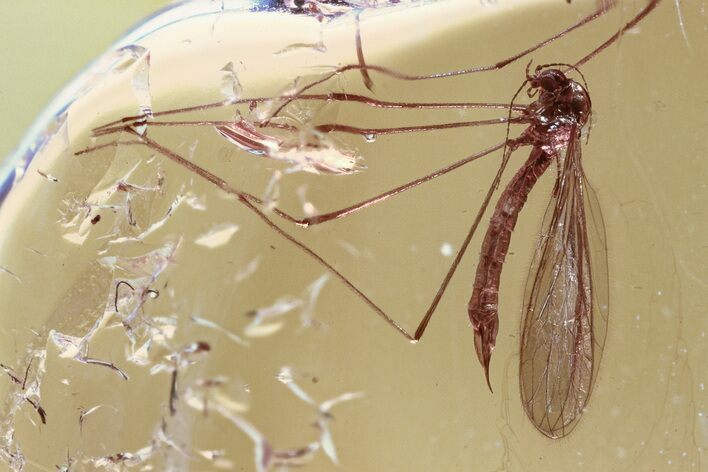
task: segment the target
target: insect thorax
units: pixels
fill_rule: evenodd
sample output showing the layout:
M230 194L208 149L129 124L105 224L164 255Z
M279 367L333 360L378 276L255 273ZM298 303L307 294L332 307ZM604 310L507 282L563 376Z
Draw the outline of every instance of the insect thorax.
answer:
M538 99L529 105L528 112L532 126L527 132L535 144L539 145L548 152L555 153L566 147L575 134L579 133L589 119L591 112L591 103L589 95L583 86L574 80L567 78L563 72L555 69L547 69L537 73L530 81L531 87L530 92L539 92Z

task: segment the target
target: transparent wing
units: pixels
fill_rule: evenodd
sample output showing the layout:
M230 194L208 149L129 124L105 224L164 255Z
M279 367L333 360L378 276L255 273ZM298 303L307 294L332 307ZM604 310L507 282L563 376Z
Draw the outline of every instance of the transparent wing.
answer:
M581 166L580 137L576 136L569 144L565 157L559 159L559 173L551 201L544 217L543 230L527 282L520 354L520 382L522 403L528 416L537 429L551 438L563 437L572 430L581 416L590 396L599 366L607 330L609 289L605 230L597 199L587 181Z

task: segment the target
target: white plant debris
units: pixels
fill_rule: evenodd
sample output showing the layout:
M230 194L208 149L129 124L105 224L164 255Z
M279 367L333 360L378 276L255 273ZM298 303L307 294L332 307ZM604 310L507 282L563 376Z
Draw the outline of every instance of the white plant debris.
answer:
M196 316L191 316L190 318L192 322L198 325L211 329L215 330L223 334L230 340L240 345L246 347L250 344L234 333L228 330L222 326L212 321L202 317Z
M41 170L37 169L37 173L44 178L49 181L54 183L58 183L60 179L48 173Z
M102 408L107 408L112 409L115 413L119 413L119 410L113 406L100 404L101 405L96 405L87 409L82 407L79 408L79 432L82 433L83 431L83 426L86 419L88 417L97 411Z
M5 400L5 409L6 413L0 420L0 457L8 466L11 470L18 471L24 470L26 460L19 442L15 438L15 423L17 415L21 413L24 405L30 405L44 425L47 421L48 414L41 404L41 386L43 378L46 373L46 349L38 349L31 351L27 357L27 365L22 378L10 368L3 365L2 368L14 384ZM37 427L37 422L31 418L31 422Z
M178 382L178 378L179 372L200 361L212 350L210 344L204 341L194 341L172 352L164 357L164 362L154 364L150 370L150 374L153 375L165 372L170 373L171 381L168 402L169 411L171 416L175 415L177 411L177 402L180 397Z
M356 151L346 148L344 144L336 140L331 134L319 131L314 127L308 124L294 125L278 120L278 124L281 129L286 129L287 133L280 132L276 135L277 128L258 127L249 121L240 117L229 124L219 125L214 127L220 135L239 148L255 155L273 159L291 164L287 169L287 173L304 172L316 174L345 175L352 174L365 169L362 163L362 157Z
M284 328L285 322L282 317L287 314L298 308L301 308L300 317L302 327L308 327L313 325L315 305L322 289L329 278L329 274L324 274L307 287L301 297L294 297L289 295L278 298L274 303L268 306L259 308L255 310L250 314L253 319L244 329L244 335L247 337L264 337L272 335Z
M121 451L109 455L96 457L86 457L82 459L82 462L107 471L114 472L121 472L138 466L142 466L141 470L155 470L153 465L148 462L152 458L158 455L165 455L171 451L175 451L186 459L191 457L181 446L177 445L167 432L167 423L163 420L155 427L150 443L134 451Z
M316 304L322 290L330 278L330 273L325 273L309 285L305 291L304 296L305 300L300 315L301 325L303 328L312 326L314 323L314 316Z
M252 423L241 415L248 409L244 405L221 395L217 385L212 386L206 394L203 389L188 389L185 394L185 402L191 407L201 412L213 411L229 421L250 438L254 445L254 462L257 471L264 472L302 466L310 462L320 449L336 465L340 464L329 426L334 419L331 410L338 404L363 397L363 393L346 393L320 403L319 404L296 383L290 367L282 367L277 377L295 396L314 409L316 416L314 427L318 432L317 439L307 442L301 446L283 449L273 447L271 441Z
M21 284L22 282L21 278L16 274L14 272L3 266L0 266L0 273L3 273L8 275L13 278L16 282Z
M59 357L71 359L81 363L106 367L114 371L125 380L129 379L128 374L111 362L95 358L89 357L88 353L89 349L89 342L91 338L102 325L100 324L95 324L87 336L81 337L69 336L54 330L50 330L49 338L57 348L59 352Z
M205 233L197 237L195 241L195 244L211 249L219 248L228 244L239 229L239 226L235 224L225 223L214 226Z
M89 357L90 342L100 329L109 327L111 319L118 318L130 341L130 351L126 354L126 359L139 365L148 364L148 354L153 343L165 343L174 333L174 319L160 317L148 318L143 315L142 308L146 301L155 297L157 292L150 288L158 277L172 262L179 243L168 243L163 247L137 257L104 256L98 262L116 273L130 274L130 282L122 278L111 285L104 311L94 322L85 334L81 336L68 335L55 330L50 331L48 337L58 350L59 357L72 359L81 363L107 367L119 374L123 379L128 380L128 375L112 362Z
M242 95L242 86L235 72L233 62L229 62L219 70L223 73L222 78L222 87L221 89L228 102L234 103L240 99Z
M113 215L111 228L103 231L112 245L128 240L143 239L165 223L165 219L170 215L169 210L164 218L150 222L150 210L156 197L161 194L164 183L164 176L159 168L150 172L150 182L143 182L136 176L147 163L143 161L138 161L126 171L116 162L96 185L89 195L85 197L69 194L63 200L59 212L60 216L58 221L63 231L63 239L77 245L83 245L100 219L101 213Z
M317 208L312 202L308 200L306 196L307 190L307 185L302 185L297 188L297 193L300 200L301 200L303 212L306 216L312 216L318 213Z
M234 279L234 283L239 283L247 279L253 275L258 269L260 265L261 257L260 255L253 259L241 270L235 275Z

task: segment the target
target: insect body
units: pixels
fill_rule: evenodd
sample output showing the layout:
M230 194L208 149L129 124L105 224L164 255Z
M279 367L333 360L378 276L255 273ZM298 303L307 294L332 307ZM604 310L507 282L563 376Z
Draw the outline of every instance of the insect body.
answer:
M541 66L524 83L517 94L529 83L529 95L538 98L527 106L510 105L509 110L522 113L506 121L528 125L520 135L406 184L343 209L302 219L298 219L277 208L272 209L275 215L302 226L316 225L346 216L452 171L459 167L499 149L504 149L502 163L470 230L436 295L415 332L411 335L314 250L308 247L283 230L260 209L265 204L260 198L232 187L221 178L199 167L147 137L139 135L131 125L116 127L139 138L134 144L142 144L180 164L233 195L271 228L318 262L337 277L385 320L412 342L421 338L485 211L513 152L521 147L532 146L530 157L510 181L498 201L483 243L468 312L475 334L475 347L489 384L489 367L498 329L498 294L502 268L518 215L537 180L556 159L558 166L558 176L539 245L530 274L522 329L520 377L522 402L529 418L540 431L553 439L568 434L578 421L588 400L597 372L606 334L608 286L604 228L598 205L581 167L581 131L591 115L591 100L585 88L558 69ZM97 134L113 133L113 128L96 129ZM339 129L332 125L322 125L326 129ZM590 265L591 253L595 266Z
M608 285L603 223L598 208L593 199L594 215L590 238L583 194L592 192L586 182L580 163L580 131L590 117L591 103L586 90L559 70L538 68L535 75L527 79L532 91L539 92L539 98L527 107L526 114L530 125L520 137L509 142L510 150L527 145L533 146L530 157L508 184L498 201L484 239L473 290L468 309L475 335L475 347L489 384L489 364L498 329L498 294L501 271L518 215L534 185L555 158L558 163L558 177L548 218L530 276L522 330L520 378L522 401L529 417L539 430L552 438L567 434L580 416L589 396L602 352L606 331L607 299L600 300L602 308L593 304L593 275L599 284ZM598 253L594 254L603 270L592 271L590 266L589 239L599 236Z
M659 2L653 0L611 37L574 64L538 66L519 89L513 99L529 84L528 96L537 99L526 105L483 103L464 104L389 102L355 94L308 91L347 71L371 72L406 81L418 81L498 70L604 14L604 7L562 32L496 64L426 76L410 75L364 62L361 41L356 40L359 63L346 65L313 81L294 92L271 98L246 98L154 113L147 126L211 126L234 144L242 146L255 141L266 144L255 154L282 161L285 153L303 169L323 169L312 165L313 150L328 153L338 150L328 141L329 133L380 134L433 131L455 127L500 124L522 124L528 127L516 138L506 138L503 142L370 198L330 212L298 218L252 194L231 185L226 180L169 149L139 129L146 117L128 117L93 129L95 137L125 133L131 140L106 142L77 152L78 157L105 148L125 145L144 146L236 197L237 201L274 232L324 268L361 299L375 313L411 342L420 340L473 237L499 183L513 151L530 145L530 157L508 184L499 199L485 237L467 312L474 328L476 352L489 382L489 367L498 329L498 292L502 268L516 220L533 186L555 159L557 166L557 177L527 284L520 345L520 388L523 407L537 430L554 439L570 433L582 415L596 378L606 335L609 297L605 234L598 203L581 166L581 132L591 116L591 101L586 88L566 75L597 55L643 19ZM442 176L503 148L502 162L458 252L416 330L410 334L330 262L281 227L280 223L309 227L343 218ZM320 124L308 130L317 138L313 143L295 140L294 147L283 149L284 141L269 135L273 129L292 130L276 119L290 103L307 100L350 101L377 108L505 108L510 116L502 119L395 128L357 128L339 123ZM161 121L156 118L192 110L228 106L253 105L271 100L273 113L252 123L233 121ZM336 167L347 172L353 167Z

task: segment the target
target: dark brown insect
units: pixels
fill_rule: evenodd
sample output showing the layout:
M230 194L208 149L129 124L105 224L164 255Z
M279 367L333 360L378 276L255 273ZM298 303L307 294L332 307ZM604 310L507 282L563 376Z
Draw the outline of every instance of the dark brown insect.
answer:
M591 101L586 89L559 70L538 68L527 80L533 90L539 92L537 100L528 106L530 125L520 137L508 143L511 149L525 145L533 146L530 156L509 183L499 199L484 239L473 290L468 309L475 334L475 346L489 383L489 364L498 329L498 292L502 267L518 215L536 181L554 159L557 163L558 175L544 223L541 239L529 274L520 348L520 383L523 406L535 426L546 435L555 438L567 434L579 419L589 397L598 369L606 335L608 311L608 277L605 232L597 200L584 174L581 163L581 130L591 115Z
M524 124L528 127L519 135L403 185L342 209L301 219L278 208L270 208L276 216L304 228L342 218L432 180L498 150L503 150L502 162L460 248L415 332L411 334L314 250L284 231L264 210L265 200L239 189L137 130L146 122L144 116L128 117L93 130L96 137L126 132L133 140L112 141L79 151L78 156L109 146L129 145L146 146L234 196L271 229L327 269L383 319L411 342L420 340L473 237L499 183L512 153L522 147L531 147L529 158L512 178L498 200L484 239L468 311L474 331L476 351L490 387L489 368L498 330L498 292L502 268L519 212L539 177L556 161L557 177L527 284L520 350L520 381L522 402L527 415L537 429L549 437L558 438L568 434L577 424L589 399L598 370L607 328L609 290L604 226L597 200L584 174L581 163L581 134L593 111L587 88L569 76L640 22L660 1L651 0L641 11L604 42L573 64L551 64L537 67L532 75L529 71L510 104L480 103L425 103L387 102L363 95L333 93L306 93L311 89L348 70L359 71L369 87L373 71L399 80L420 81L498 70L526 56L603 15L611 6L604 5L572 26L531 47L495 64L424 76L407 74L364 62L360 36L356 38L359 63L343 66L286 96L268 119L255 123L242 120L188 122L155 120L163 116L236 104L254 104L271 98L250 98L154 113L147 126L212 125L223 137L239 147L267 157L282 158L285 143L270 132L284 127L273 119L292 102L308 100L354 101L376 108L497 108L509 110L507 118L398 128L361 129L335 123L316 126L315 131L323 135L338 132L363 135L401 133L506 123ZM515 104L516 97L528 86L528 95L536 99L527 105ZM316 142L307 151L330 150ZM318 171L334 171L320 161Z

